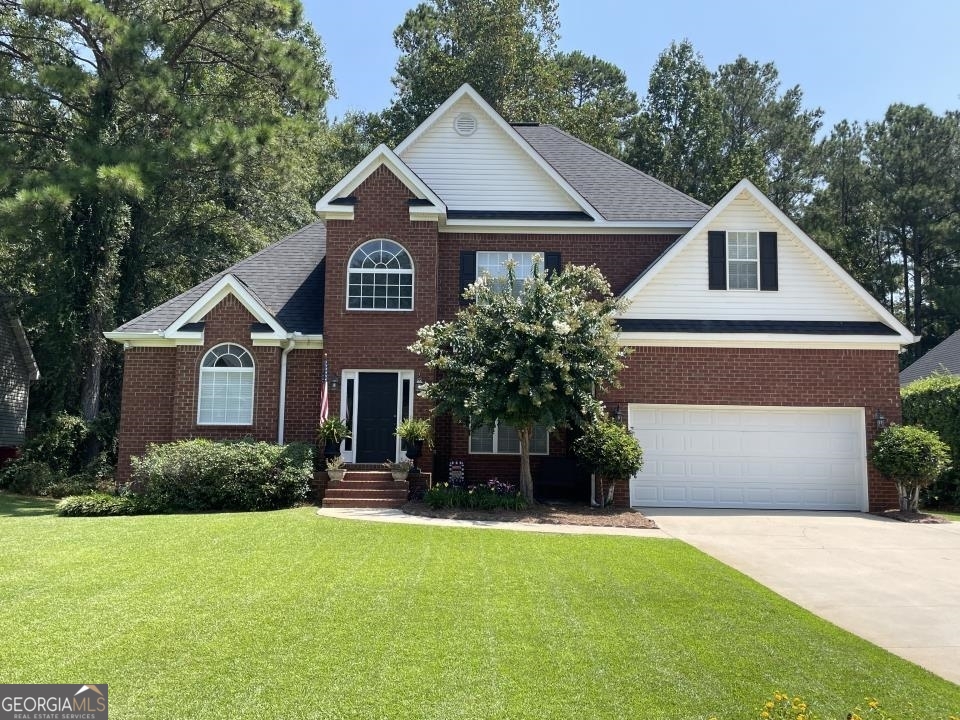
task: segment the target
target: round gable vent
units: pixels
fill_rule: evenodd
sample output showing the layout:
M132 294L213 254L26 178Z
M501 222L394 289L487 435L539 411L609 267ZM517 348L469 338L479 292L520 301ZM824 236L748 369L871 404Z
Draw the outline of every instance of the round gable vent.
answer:
M453 124L455 131L462 136L470 136L476 131L478 124L476 119L472 114L466 113L461 113L456 116Z

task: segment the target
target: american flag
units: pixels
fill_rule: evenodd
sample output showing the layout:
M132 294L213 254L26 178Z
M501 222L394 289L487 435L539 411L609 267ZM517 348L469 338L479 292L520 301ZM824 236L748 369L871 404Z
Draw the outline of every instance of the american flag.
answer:
M323 381L319 420L322 422L328 418L329 414L328 378L328 362L326 353L323 358L323 368L322 373L323 377Z

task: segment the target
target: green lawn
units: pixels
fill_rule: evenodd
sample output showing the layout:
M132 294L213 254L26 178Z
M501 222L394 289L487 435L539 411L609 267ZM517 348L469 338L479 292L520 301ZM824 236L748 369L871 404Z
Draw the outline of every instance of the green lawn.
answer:
M926 510L923 512L927 512L938 516L943 517L954 522L960 522L960 512L950 512L938 510Z
M960 689L826 623L679 541L385 525L318 518L311 507L272 513L61 520L49 514L50 504L0 496L0 682L109 682L112 718L645 718L756 718L759 705L777 689L805 695L824 719L840 717L868 695L877 697L896 720L943 718L960 708Z

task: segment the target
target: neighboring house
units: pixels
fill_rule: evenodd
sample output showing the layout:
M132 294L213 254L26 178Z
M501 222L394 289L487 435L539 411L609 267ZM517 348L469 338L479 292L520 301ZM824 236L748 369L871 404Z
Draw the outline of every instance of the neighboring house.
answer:
M899 419L898 351L916 338L750 183L742 180L712 209L551 126L506 123L472 88L463 86L395 149L379 146L317 203L318 221L106 335L126 345L119 478L129 476L129 458L150 443L197 436L216 438L251 436L270 441L312 440L319 412L324 354L329 358L330 407L351 423L354 436L341 447L345 461L363 465L401 456L393 431L399 419L430 411L415 389L431 375L408 349L418 328L458 312L463 288L483 273L502 274L508 257L526 274L535 253L552 269L568 263L596 264L629 305L619 320L622 342L633 349L619 387L604 398L610 410L627 421L644 446L645 466L616 499L634 505L868 510L896 506L896 488L869 468L866 457L878 410L891 422ZM515 479L519 473L517 433L507 426L468 429L445 416L435 421L436 449L422 464L442 477L448 460L463 460L468 480ZM547 484L571 467L567 434L539 430L533 441L535 483Z
M900 385L904 386L915 380L927 377L935 373L960 375L960 330L958 330L900 372Z
M12 301L0 295L0 385L3 400L0 406L0 462L15 456L19 447L24 445L30 385L39 379L39 372L22 326Z

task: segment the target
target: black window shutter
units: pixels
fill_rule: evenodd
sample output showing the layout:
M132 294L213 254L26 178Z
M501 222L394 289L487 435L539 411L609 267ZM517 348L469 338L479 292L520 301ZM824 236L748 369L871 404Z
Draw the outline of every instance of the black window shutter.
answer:
M546 275L559 274L562 268L560 252L545 252L544 257L544 270Z
M468 286L476 281L476 251L460 251L460 277L459 288L460 296L459 300L461 305L465 305L468 301L464 299L462 295L464 291Z
M759 232L760 291L778 291L778 286L777 236L777 232Z
M727 286L726 257L726 231L708 231L708 264L709 290L725 290Z

